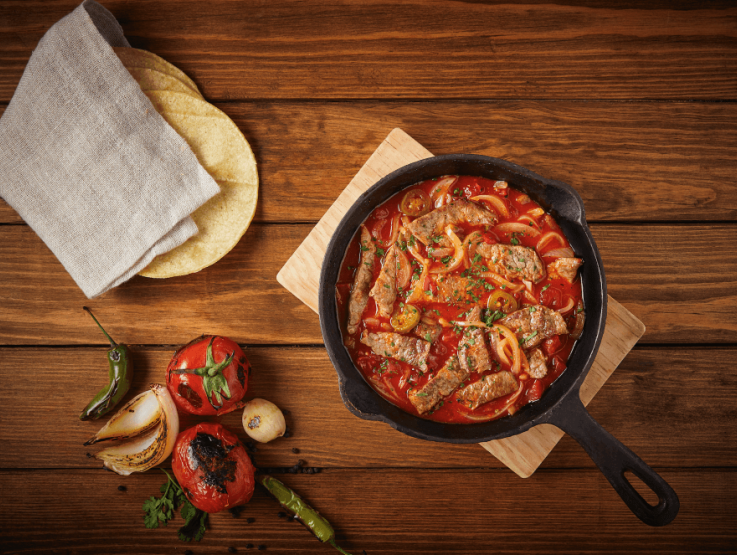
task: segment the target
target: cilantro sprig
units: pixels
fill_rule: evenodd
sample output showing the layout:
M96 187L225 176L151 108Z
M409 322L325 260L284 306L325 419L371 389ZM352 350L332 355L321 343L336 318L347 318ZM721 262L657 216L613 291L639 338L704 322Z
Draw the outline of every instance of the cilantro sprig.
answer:
M167 475L167 482L160 487L161 497L157 498L152 496L143 503L145 528L153 529L158 528L160 524L167 525L168 521L172 519L176 510L181 506L180 513L186 524L178 530L179 540L187 542L194 540L199 542L205 534L208 513L197 509L186 497L182 489L173 477L166 470L160 469Z

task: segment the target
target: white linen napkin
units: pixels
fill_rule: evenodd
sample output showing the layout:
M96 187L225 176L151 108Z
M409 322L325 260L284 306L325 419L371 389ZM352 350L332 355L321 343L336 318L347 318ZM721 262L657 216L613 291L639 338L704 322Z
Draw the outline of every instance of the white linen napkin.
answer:
M188 145L161 117L113 51L112 46L130 46L114 16L94 0L87 0L56 24L42 37L0 122L0 195L46 243L88 298L95 297L133 277L157 255L169 251L197 233L197 226L188 215L220 191L218 185L199 163Z

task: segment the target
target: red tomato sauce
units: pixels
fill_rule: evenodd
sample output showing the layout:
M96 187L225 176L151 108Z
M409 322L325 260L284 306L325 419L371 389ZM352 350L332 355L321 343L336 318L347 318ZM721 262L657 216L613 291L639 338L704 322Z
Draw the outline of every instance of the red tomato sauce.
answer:
M336 287L336 297L345 345L352 359L370 385L386 399L409 413L419 414L408 398L409 390L422 388L457 351L463 329L453 323L465 320L474 304L483 307L482 318L488 323L501 313L486 307L489 298L497 290L513 295L519 309L530 306L542 305L562 313L569 331L575 328L576 314L582 300L580 276L571 283L548 272L542 281L516 292L489 279L479 278L480 287L474 291L472 300L457 304L426 302L415 305L423 316L445 324L439 338L432 343L425 373L405 362L378 355L360 341L363 333L394 332L390 319L381 316L375 300L370 296L356 333L349 334L346 327L349 295L361 256L360 229L347 248ZM441 178L427 180L403 190L375 209L364 222L377 248L371 286L379 275L384 257L397 227L402 226L402 200L413 190L422 190L434 205L444 196L445 203L458 198L470 199L479 195L489 196L496 200L472 200L499 215L495 226L474 226L461 223L456 226L458 237L462 239L479 230L485 242L534 247L545 266L553 261L557 251L571 246L552 217L526 195L509 186L496 186L494 181L479 177L461 176L445 191L438 188ZM521 390L491 401L472 410L456 397L457 390L438 403L433 410L420 416L435 421L453 423L470 423L490 420L512 414L527 403L537 401L545 391L563 372L575 341L568 333L547 339L538 346L544 354L548 371L544 378L534 379L523 370L517 377ZM460 267L445 275L471 276L475 278L487 268L480 256L466 256ZM401 247L411 265L412 282L398 293L394 306L395 314L404 303L420 275L421 265L408 251ZM492 347L488 346L492 367L490 374L511 368L501 361ZM422 257L428 258L428 248L416 239L413 245ZM482 376L474 371L457 389L476 381ZM436 284L428 277L424 285L434 296ZM442 266L451 255L430 265L430 272ZM520 279L510 280L515 284L522 284ZM516 224L506 230L504 224Z

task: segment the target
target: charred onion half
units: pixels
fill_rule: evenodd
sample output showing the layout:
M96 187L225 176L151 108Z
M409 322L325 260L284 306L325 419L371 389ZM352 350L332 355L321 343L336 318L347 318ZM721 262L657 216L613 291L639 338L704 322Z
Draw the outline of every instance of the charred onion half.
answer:
M106 425L84 445L88 445L107 440L128 440L117 445L104 449L96 454L95 458L102 460L105 467L121 475L128 475L134 472L143 472L163 462L172 452L179 430L179 419L175 404L166 386L158 384L152 384L149 391L143 393L132 400L116 413Z

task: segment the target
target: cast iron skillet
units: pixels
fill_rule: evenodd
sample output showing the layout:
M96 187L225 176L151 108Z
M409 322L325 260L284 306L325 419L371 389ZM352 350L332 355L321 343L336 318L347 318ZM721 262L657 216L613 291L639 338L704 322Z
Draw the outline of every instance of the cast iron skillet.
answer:
M352 413L366 420L379 420L408 435L427 440L454 443L479 443L515 435L542 423L553 424L576 439L588 453L633 513L649 526L661 526L670 523L678 513L679 501L675 492L660 476L631 451L606 431L589 415L579 398L579 389L596 356L605 327L607 302L606 282L600 256L585 219L583 202L573 188L564 183L547 179L512 163L484 156L462 154L438 156L407 165L383 178L362 195L347 212L338 226L328 246L321 273L319 296L320 324L327 351L340 379L340 390L343 401ZM570 356L567 369L550 387L538 402L529 404L512 416L485 423L471 424L446 424L423 419L403 411L380 396L365 380L353 363L343 343L337 312L335 288L343 258L350 241L374 208L402 189L421 181L443 175L472 175L510 182L513 187L526 193L552 214L564 232L576 254L585 260L581 270L586 319L584 330ZM656 507L648 504L625 478L624 471L631 471L658 495L659 502Z

